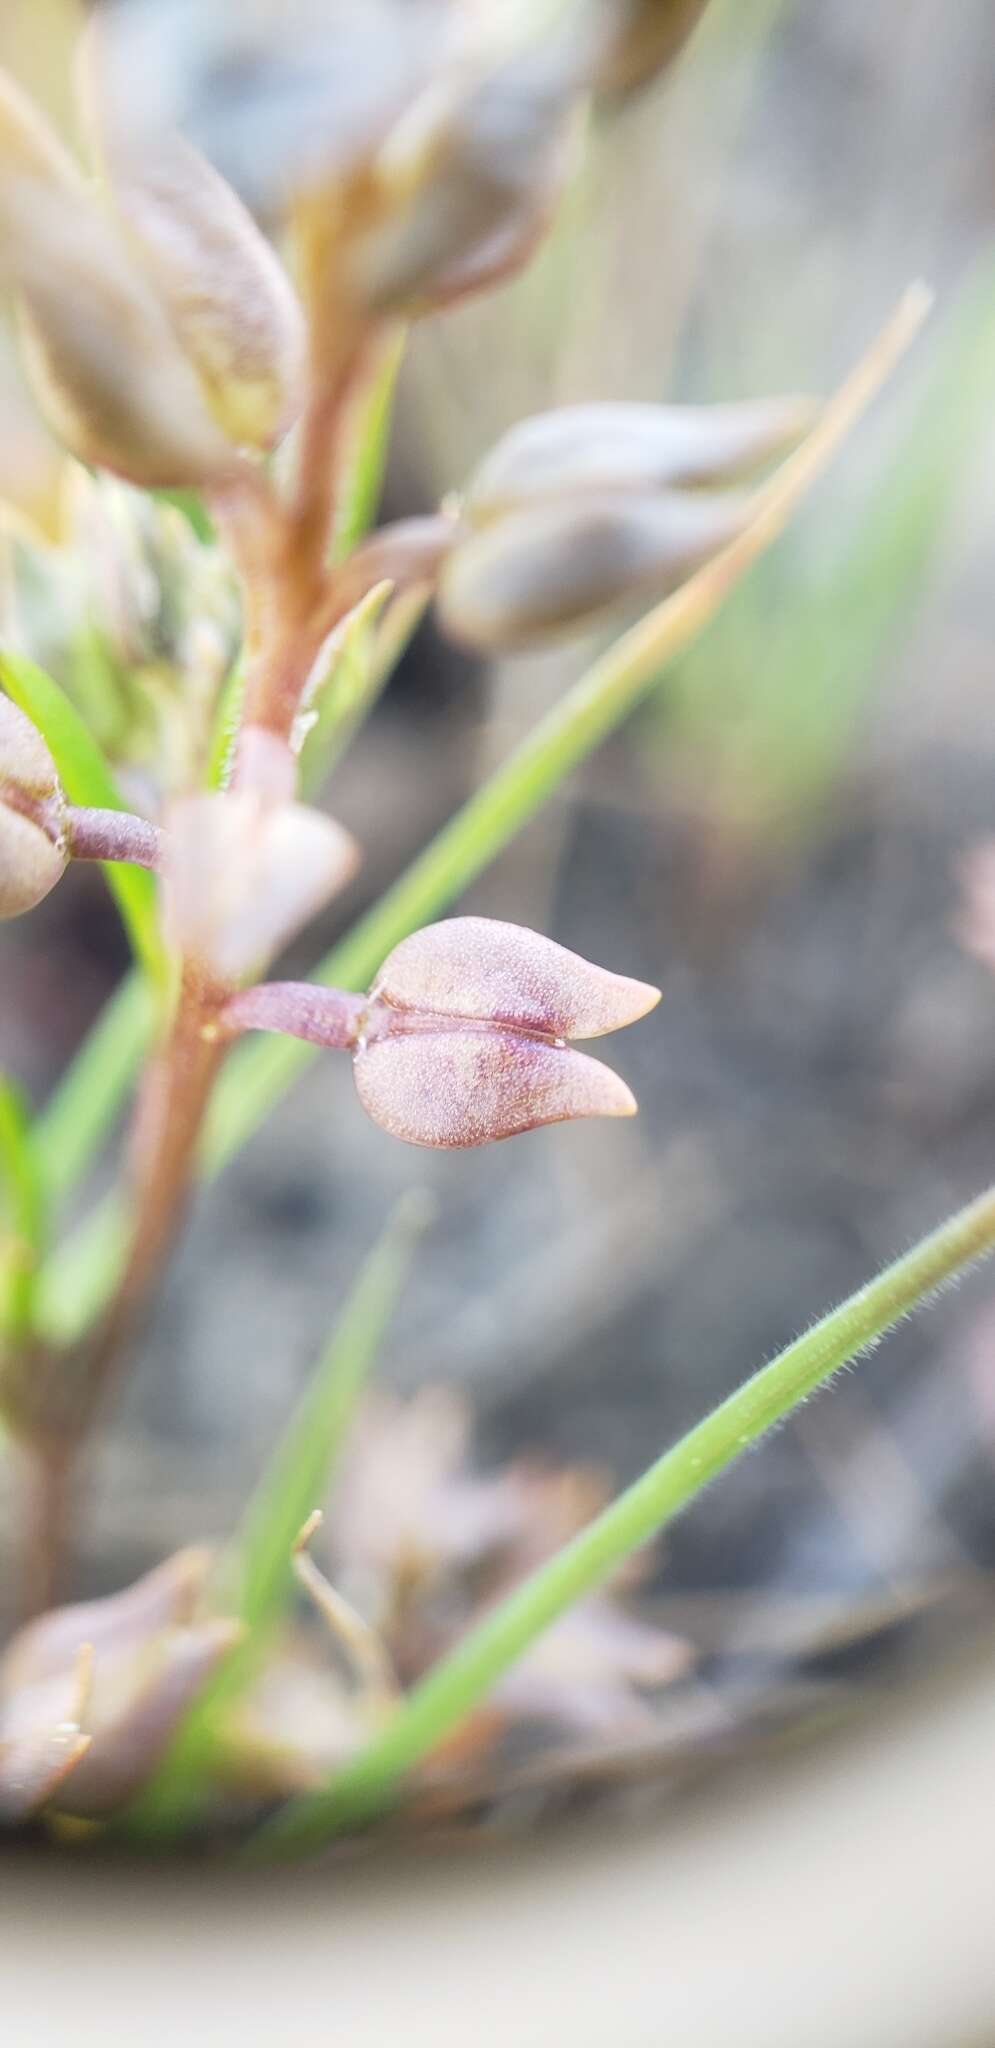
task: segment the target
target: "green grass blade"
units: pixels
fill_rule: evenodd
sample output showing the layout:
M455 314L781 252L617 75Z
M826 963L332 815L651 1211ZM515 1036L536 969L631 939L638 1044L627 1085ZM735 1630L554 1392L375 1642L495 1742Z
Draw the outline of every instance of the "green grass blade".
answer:
M337 563L345 558L372 527L379 506L387 460L395 390L406 343L406 330L401 326L386 342L378 368L360 405L354 427L353 449L340 485L333 543L333 558Z
M6 1217L9 1230L0 1234L0 1323L14 1343L30 1334L33 1327L36 1280L43 1249L45 1226L45 1205L32 1136L30 1112L24 1093L7 1077L0 1074L0 1210Z
M100 808L127 809L102 751L66 694L53 679L24 656L7 651L0 654L0 680L5 690L40 730L54 757L64 789L72 804ZM163 953L159 932L154 878L150 872L125 863L101 863L136 957L155 978L163 972Z
M325 1496L361 1391L378 1353L410 1268L413 1252L431 1212L424 1196L413 1192L401 1199L381 1238L362 1267L330 1339L251 1500L230 1551L219 1570L218 1603L241 1618L248 1632L186 1721L162 1766L127 1816L127 1833L160 1840L180 1834L196 1817L204 1797L205 1781L217 1743L217 1718L252 1678L294 1596L293 1547L303 1524Z
M64 1203L87 1172L105 1140L135 1077L152 1028L156 1001L146 978L134 971L124 979L109 1000L36 1121L34 1131L36 1157L49 1204L53 1208Z
M691 1500L844 1366L874 1347L881 1336L966 1268L995 1249L995 1187L956 1214L796 1340L695 1426L567 1545L487 1614L417 1685L363 1752L325 1787L290 1803L257 1837L251 1853L288 1855L317 1850L337 1831L371 1817L391 1801L400 1780L473 1710L538 1637L574 1604L596 1589L630 1556L665 1528Z
M268 1629L285 1610L293 1591L292 1548L303 1523L325 1495L362 1387L378 1352L411 1265L414 1248L428 1221L429 1207L424 1197L416 1192L403 1197L382 1236L361 1269L331 1337L247 1509L234 1548L238 1614L253 1633Z

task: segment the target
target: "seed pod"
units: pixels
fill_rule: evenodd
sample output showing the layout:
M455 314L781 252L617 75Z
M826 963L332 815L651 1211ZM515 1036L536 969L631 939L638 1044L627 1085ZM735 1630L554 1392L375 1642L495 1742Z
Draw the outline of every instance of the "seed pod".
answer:
M68 860L64 799L52 755L33 723L6 696L0 695L0 919L12 918L34 908L60 880Z
M647 84L669 66L691 34L704 11L707 0L613 0L618 16L617 26L609 31L594 81L596 89L607 95L624 96Z
M353 1063L360 1100L371 1118L396 1137L418 1145L446 1148L471 1147L568 1118L631 1115L637 1107L629 1089L609 1068L566 1045L566 1036L595 1036L637 1020L659 1000L656 989L600 969L535 933L491 920L470 918L445 921L414 934L389 955L375 986Z
M348 832L324 814L297 803L268 803L249 790L229 792L205 792L180 800L169 815L164 870L167 932L172 945L226 983L238 983L268 960L346 884L358 863L358 849Z
M20 93L0 73L0 272L19 294L28 377L44 416L71 451L83 461L116 470L148 488L198 483L231 468L231 448L208 412L196 375L152 294L128 268L122 251L64 151Z
M657 492L673 488L730 483L796 446L813 421L814 404L803 398L789 397L702 406L657 405L640 403L593 403L560 408L522 421L499 440L471 478L461 504L462 514L476 526L547 500L587 492Z
M674 589L736 534L748 516L748 502L735 495L664 493L645 497L592 497L573 504L561 499L492 523L453 548L443 568L437 595L440 623L449 634L482 651L513 651L582 626L613 607L639 597L659 597Z
M108 85L101 62L102 39L94 20L85 40L85 81L91 138L130 248L168 314L172 326L201 379L211 411L231 442L268 447L289 424L299 401L305 349L304 316L282 265L232 188L184 137L168 129L145 134Z
M131 1799L153 1772L182 1717L197 1698L217 1664L241 1637L237 1622L197 1618L197 1609L211 1561L209 1551L184 1550L120 1594L50 1612L14 1637L0 1668L0 1732L15 1728L22 1736L33 1720L43 1726L52 1701L74 1671L84 1648L92 1657L92 1676L83 1718L89 1738L54 1793L60 1811L87 1817L102 1817Z

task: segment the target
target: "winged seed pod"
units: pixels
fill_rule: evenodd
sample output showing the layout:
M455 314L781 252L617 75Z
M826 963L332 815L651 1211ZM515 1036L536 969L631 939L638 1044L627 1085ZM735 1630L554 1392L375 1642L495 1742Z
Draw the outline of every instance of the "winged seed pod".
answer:
M358 863L358 848L348 832L324 814L298 803L267 802L250 789L232 792L202 792L178 800L168 815L164 870L166 930L171 944L224 983L236 983L261 967L348 882Z
M93 1661L87 1698L80 1712L87 1738L58 1782L47 1789L62 1812L88 1817L105 1816L134 1796L154 1770L173 1733L220 1661L241 1637L238 1622L198 1617L198 1608L212 1559L209 1550L189 1549L180 1552L120 1594L49 1612L23 1629L11 1642L0 1664L0 1739L15 1732L22 1743L33 1722L44 1730L59 1692L70 1693L82 1652Z
M112 469L149 488L199 483L230 469L233 451L208 411L197 377L153 294L133 270L70 159L35 110L4 73L0 72L0 275L17 293L27 374L43 416L64 443L82 461Z
M566 1040L600 1036L638 1020L656 1005L660 992L647 984L603 970L534 931L494 920L467 916L430 925L403 940L389 955L368 998L311 983L270 982L231 996L221 1013L220 1026L231 1037L250 1028L283 1032L323 1046L352 1050L358 1097L372 1119L393 1135L417 1145L447 1149L472 1147L557 1121L599 1115L628 1116L637 1104L625 1083L603 1064L573 1050Z
M210 408L227 437L238 444L268 447L290 423L299 401L306 344L303 312L281 263L234 191L199 151L175 130L145 131L108 81L99 17L90 23L83 45L83 89L92 146L131 251L165 308L174 330L200 376Z
M791 450L811 427L816 403L800 396L777 398L697 406L630 402L581 404L559 408L521 421L497 442L472 476L461 501L461 514L474 525L483 525L506 514L578 492L647 492L730 483Z
M65 801L52 755L38 730L10 699L0 693L0 920L15 917L35 907L60 880L68 860Z

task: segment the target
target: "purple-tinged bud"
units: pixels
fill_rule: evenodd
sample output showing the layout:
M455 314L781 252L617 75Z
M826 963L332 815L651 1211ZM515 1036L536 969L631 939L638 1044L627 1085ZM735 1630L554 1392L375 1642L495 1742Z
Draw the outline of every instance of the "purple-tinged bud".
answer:
M616 22L607 34L601 60L594 81L597 90L612 96L623 96L640 88L664 71L679 53L704 11L707 0L614 0Z
M30 720L6 696L0 695L0 919L12 918L35 907L59 881L69 858L65 803L54 761L44 740Z
M559 498L573 498L579 493L652 493L684 487L730 483L791 450L810 427L816 408L812 401L799 396L697 406L620 402L568 405L521 421L496 443L474 473L460 503L461 514L474 526Z
M492 920L462 917L428 927L402 942L383 963L353 1059L360 1101L374 1121L405 1142L444 1148L470 1147L558 1121L580 1117L633 1115L636 1104L627 1086L609 1068L566 1045L567 1037L594 1037L633 1022L654 1007L660 992L645 984L604 971L536 933Z
M658 598L673 590L740 532L749 515L748 500L732 493L668 492L646 496L603 495L557 500L494 521L455 546L443 566L437 598L440 621L448 634L483 652L511 652L587 625L609 610L637 599Z
M84 43L86 96L92 139L129 246L161 302L201 381L213 414L231 442L267 447L289 426L301 396L306 341L303 313L288 278L275 253L234 191L200 152L174 129L148 130L106 58L106 24L90 23Z
M31 1817L54 1799L67 1776L78 1766L93 1740L82 1728L83 1717L88 1705L93 1654L85 1644L71 1664L48 1678L27 1682L0 1698L0 1821L14 1825Z
M231 447L209 411L197 376L154 293L128 265L123 250L71 160L26 97L0 71L0 275L17 295L25 363L33 393L47 422L80 461L114 470L145 487L198 484L229 473L233 459Z
M211 1557L208 1551L190 1550L181 1552L119 1595L50 1612L24 1629L11 1643L0 1666L0 1731L24 1739L28 1726L47 1727L53 1703L78 1670L81 1653L93 1662L88 1694L80 1715L88 1738L51 1792L60 1811L90 1817L106 1815L128 1801L150 1777L182 1717L197 1698L220 1659L236 1644L242 1632L235 1622L197 1617Z

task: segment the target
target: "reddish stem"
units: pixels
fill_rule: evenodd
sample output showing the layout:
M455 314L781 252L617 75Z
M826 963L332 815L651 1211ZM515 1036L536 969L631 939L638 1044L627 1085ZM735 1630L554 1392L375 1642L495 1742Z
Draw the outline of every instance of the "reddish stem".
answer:
M225 1003L217 1019L218 1028L228 1038L249 1030L263 1030L283 1033L326 1048L350 1049L355 1045L369 998L308 983L270 982L238 992Z
M120 861L155 871L161 865L162 835L158 827L141 817L120 810L70 807L65 820L69 852L74 859L101 861Z

